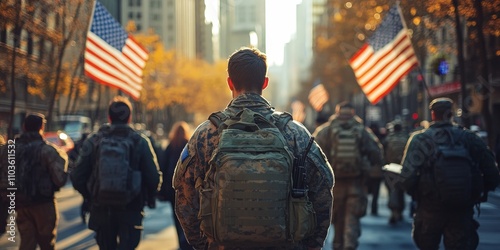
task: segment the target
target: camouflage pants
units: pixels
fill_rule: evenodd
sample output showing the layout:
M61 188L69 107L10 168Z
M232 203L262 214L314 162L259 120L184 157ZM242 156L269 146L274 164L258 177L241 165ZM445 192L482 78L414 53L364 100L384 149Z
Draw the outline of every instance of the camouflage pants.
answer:
M358 245L358 239L361 234L360 218L366 214L367 204L367 196L361 181L342 181L338 180L334 188L334 195L335 199L333 204L332 213L332 222L334 226L334 236L333 245L334 249L345 249L349 248L356 249Z
M479 238L477 233L477 229L479 226L478 222L473 219L473 212L472 208L465 212L446 211L440 212L430 212L423 208L417 208L417 211L414 220L412 235L415 243L421 249L427 249L431 250L435 249L438 250L442 235L443 237L443 241L446 249L458 249L469 250L476 249L479 242Z

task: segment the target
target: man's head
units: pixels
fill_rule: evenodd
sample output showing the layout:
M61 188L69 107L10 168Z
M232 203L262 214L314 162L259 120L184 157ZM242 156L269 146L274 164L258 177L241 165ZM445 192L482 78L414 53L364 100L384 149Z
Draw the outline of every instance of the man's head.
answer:
M431 116L433 121L448 121L452 118L453 114L452 110L453 106L453 102L450 98L446 98L442 97L443 98L437 98L431 101L429 105L429 109L431 110Z
M23 130L26 132L42 132L45 126L46 120L44 115L40 113L28 113L24 120L23 126Z
M228 80L228 84L234 95L235 93L244 93L249 92L261 94L263 89L267 87L268 82L267 73L267 59L266 55L255 48L251 48L243 47L234 53L229 57L227 70L229 75Z
M355 114L355 110L351 103L350 103L346 101L344 102L342 102L336 105L335 113L339 118L348 119L352 118Z
M396 132L401 132L402 130L402 124L398 123L395 123L393 127L395 133Z
M131 120L131 116L132 106L130 102L126 97L121 96L117 96L112 99L112 100L109 105L108 111L108 115L109 119L112 124L126 124L130 122Z

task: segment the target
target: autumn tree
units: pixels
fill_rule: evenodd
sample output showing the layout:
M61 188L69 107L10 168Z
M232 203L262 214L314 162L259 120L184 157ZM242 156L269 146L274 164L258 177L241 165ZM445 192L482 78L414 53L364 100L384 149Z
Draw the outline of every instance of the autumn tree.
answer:
M136 40L147 47L149 51L149 59L144 70L144 77L143 90L141 94L141 102L149 111L160 110L171 107L180 106L189 113L194 114L202 114L208 116L212 111L224 108L231 98L226 85L226 62L220 62L212 64L199 59L190 59L182 56L172 49L166 50L156 34L150 31L145 34L134 34ZM129 23L128 28L133 27Z

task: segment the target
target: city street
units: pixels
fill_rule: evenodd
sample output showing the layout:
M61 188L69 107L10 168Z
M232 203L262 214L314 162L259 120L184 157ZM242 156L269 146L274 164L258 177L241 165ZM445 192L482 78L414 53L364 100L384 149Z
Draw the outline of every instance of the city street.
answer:
M411 239L411 220L405 210L405 221L395 226L390 226L388 222L389 212L386 206L387 198L386 188L382 186L379 201L379 216L374 216L369 214L362 219L362 234L358 250L393 249L416 249ZM93 238L93 232L87 229L86 225L82 224L79 214L79 207L81 203L81 196L68 185L57 194L60 214L60 221L56 249L89 249L94 250L98 249ZM178 244L175 235L175 229L172 218L172 209L169 203L158 203L156 209L152 210L146 209L146 216L144 222L144 231L143 238L138 248L139 250L158 249L176 249ZM499 227L500 219L500 192L498 188L495 193L491 194L488 202L481 205L481 214L478 220L481 225L479 229L480 241L479 250L487 250L500 249ZM16 243L9 242L4 234L0 240L0 249L8 250L17 248L20 236L16 235ZM331 249L333 233L331 228L324 249Z

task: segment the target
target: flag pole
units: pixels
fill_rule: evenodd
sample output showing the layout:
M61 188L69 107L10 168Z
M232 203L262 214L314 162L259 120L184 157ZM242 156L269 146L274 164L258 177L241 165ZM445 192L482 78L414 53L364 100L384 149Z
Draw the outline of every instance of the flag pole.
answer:
M421 80L428 96L429 97L431 97L431 95L427 84L422 70L420 64L421 66L420 61L417 66L419 74L423 77L420 78L422 78ZM397 8L399 13L402 24L405 30L408 30L407 27L400 5L400 1L396 1ZM413 45L411 42L411 46L413 47ZM418 58L417 59L418 61Z

